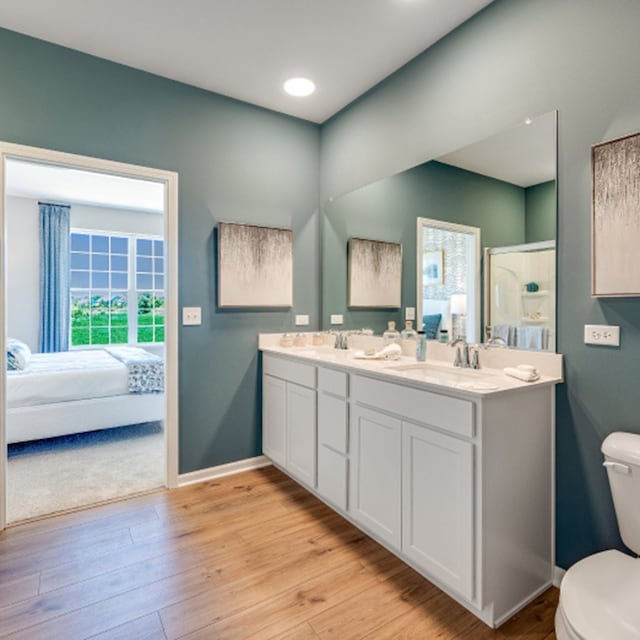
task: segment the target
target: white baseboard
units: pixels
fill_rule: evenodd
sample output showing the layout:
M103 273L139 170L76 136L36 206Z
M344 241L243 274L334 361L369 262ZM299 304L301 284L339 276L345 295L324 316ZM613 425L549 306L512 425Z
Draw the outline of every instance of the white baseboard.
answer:
M246 459L224 464L179 475L178 478L178 487L181 487L210 480L217 478L267 466L273 464L266 456L262 455L252 458Z
M561 567L556 566L554 569L553 576L553 585L558 588L559 588L565 573L566 573L566 570L559 568Z

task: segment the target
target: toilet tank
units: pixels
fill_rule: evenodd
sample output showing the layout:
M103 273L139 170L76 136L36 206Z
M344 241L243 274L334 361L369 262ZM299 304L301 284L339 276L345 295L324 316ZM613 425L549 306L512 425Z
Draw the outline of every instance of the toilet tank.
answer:
M602 444L602 451L605 457L604 465L607 471L616 514L622 540L629 549L640 555L640 434L616 432L609 435Z

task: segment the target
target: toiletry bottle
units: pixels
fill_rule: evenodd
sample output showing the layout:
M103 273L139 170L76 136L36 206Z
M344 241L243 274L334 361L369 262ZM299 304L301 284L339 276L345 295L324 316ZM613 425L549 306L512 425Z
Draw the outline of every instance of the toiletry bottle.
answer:
M294 342L293 336L287 333L286 333L284 334L283 334L280 340L280 346L283 347L291 347L293 344L293 340Z
M405 323L405 327L402 331L400 335L403 340L417 339L417 333L412 327L412 321L408 319Z
M396 330L394 321L389 321L387 330L383 334L383 340L384 346L394 343L399 343L400 335L398 331Z
M416 360L419 362L426 362L426 347L427 349L426 335L424 331L417 332L416 351Z
M442 343L448 343L449 339L448 330L446 329L442 329L440 330L439 341Z

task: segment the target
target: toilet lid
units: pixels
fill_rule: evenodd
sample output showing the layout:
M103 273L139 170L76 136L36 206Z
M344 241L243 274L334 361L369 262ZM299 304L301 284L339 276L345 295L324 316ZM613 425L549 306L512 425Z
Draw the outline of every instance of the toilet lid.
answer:
M568 622L581 637L591 640L640 640L640 561L618 551L611 550L590 556L572 566L565 575L561 585L561 603Z

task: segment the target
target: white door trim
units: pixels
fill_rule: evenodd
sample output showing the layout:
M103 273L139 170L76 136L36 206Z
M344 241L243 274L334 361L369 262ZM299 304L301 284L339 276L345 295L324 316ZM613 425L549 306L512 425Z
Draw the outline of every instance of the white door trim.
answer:
M165 420L166 484L170 489L178 486L178 173L102 159L0 141L0 267L2 275L0 279L0 353L6 354L6 296L7 280L6 257L5 182L5 163L8 158L52 164L132 178L151 180L163 183L165 187L165 204L164 227L166 254L165 259L166 316L165 337ZM0 531L6 527L7 450L6 433L6 365L0 366L0 467Z

